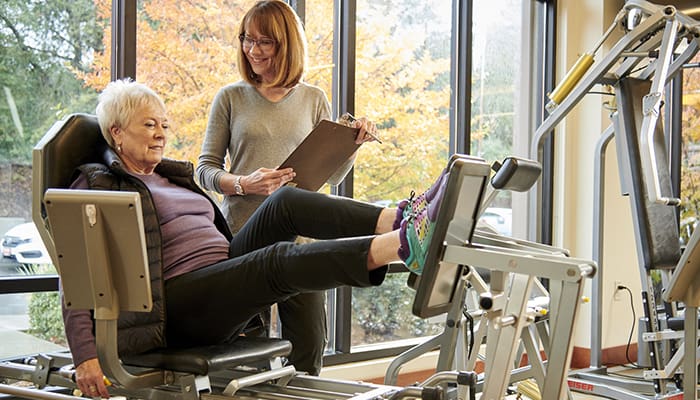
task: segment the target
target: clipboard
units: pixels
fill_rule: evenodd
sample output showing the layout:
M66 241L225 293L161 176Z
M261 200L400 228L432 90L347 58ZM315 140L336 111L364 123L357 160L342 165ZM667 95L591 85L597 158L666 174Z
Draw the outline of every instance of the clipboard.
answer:
M279 169L292 167L296 173L294 180L286 184L308 190L315 191L319 190L323 185L349 158L361 145L354 142L360 128L350 127L324 119L316 126L280 166Z

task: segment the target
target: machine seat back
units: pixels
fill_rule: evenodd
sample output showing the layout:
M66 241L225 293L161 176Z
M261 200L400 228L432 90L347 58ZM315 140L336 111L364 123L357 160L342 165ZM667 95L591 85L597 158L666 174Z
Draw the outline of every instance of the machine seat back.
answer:
M645 181L642 166L639 133L641 129L643 114L643 97L650 91L650 81L633 78L626 78L619 81L616 92L619 117L615 128L620 172L623 179L623 191L630 195L636 237L640 261L647 270L675 268L681 254L676 207L655 203L648 198L646 185L653 184ZM654 142L659 170L659 180L663 193L673 193L663 129L659 121L654 136Z

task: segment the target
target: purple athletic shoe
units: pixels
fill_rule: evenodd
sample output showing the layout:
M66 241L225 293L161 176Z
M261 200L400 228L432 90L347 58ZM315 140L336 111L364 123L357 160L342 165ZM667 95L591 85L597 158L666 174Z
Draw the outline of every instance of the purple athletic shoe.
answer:
M399 257L403 260L409 270L419 275L423 272L429 246L431 242L436 222L449 174L442 174L433 186L425 193L416 198L412 195L403 211L405 216L401 221L399 229L400 245L398 252Z
M409 215L413 213L419 211L420 205L425 202L431 202L437 193L439 188L441 187L448 177L447 169L444 169L430 188L420 195L416 197L414 191L411 191L409 198L402 200L398 203L395 220L393 224L393 230L399 229L402 221Z

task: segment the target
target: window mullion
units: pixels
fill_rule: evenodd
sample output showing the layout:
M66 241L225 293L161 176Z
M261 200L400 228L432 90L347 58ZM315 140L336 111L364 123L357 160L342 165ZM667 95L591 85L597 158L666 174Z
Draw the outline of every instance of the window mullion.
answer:
M137 4L136 0L113 0L112 5L112 43L111 66L111 79L114 80L130 77L136 80L136 48Z

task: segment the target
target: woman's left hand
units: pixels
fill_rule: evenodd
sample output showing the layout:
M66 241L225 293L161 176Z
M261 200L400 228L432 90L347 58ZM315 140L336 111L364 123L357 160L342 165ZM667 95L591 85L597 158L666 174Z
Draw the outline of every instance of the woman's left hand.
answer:
M101 367L97 358L93 358L85 361L78 365L75 370L75 380L79 390L85 395L89 397L99 397L107 399L111 396L106 387L110 383L104 376Z
M359 128L360 130L356 138L355 143L360 144L370 141L379 141L377 135L377 128L374 122L369 120L365 117L362 117L355 120L353 124L355 128Z

